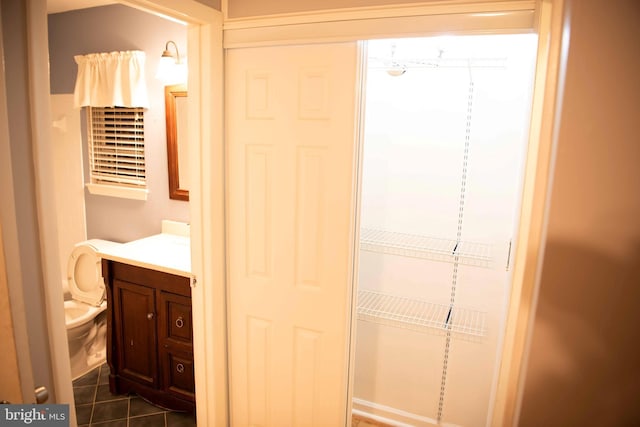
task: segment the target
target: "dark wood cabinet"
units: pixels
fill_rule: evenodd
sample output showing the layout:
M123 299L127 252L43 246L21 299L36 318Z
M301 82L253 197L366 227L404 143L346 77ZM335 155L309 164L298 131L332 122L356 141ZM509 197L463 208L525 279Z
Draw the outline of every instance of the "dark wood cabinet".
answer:
M192 330L191 291L189 278L109 260L103 259L102 269L107 287L107 362L111 372L109 377L110 391L115 394L134 392L154 403L169 409L193 411L195 407L195 396Z

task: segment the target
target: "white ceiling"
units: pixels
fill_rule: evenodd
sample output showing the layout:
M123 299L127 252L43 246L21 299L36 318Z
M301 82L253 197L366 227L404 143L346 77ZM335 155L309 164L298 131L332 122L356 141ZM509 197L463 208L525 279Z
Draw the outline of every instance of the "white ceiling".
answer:
M78 9L88 8L93 7L117 3L117 1L113 0L47 0L47 12L50 14L63 12Z

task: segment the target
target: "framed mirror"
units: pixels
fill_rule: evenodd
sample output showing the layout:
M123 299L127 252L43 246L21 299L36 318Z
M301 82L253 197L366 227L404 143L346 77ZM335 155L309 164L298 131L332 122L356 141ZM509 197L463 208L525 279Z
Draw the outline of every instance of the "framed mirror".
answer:
M189 201L188 164L187 117L187 86L182 85L175 85L165 86L165 105L166 127L168 169L169 185L169 199Z

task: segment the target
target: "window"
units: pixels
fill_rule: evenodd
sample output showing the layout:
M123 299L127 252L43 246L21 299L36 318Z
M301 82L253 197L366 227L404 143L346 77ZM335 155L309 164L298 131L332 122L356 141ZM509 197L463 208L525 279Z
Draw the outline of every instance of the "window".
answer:
M144 108L106 107L87 107L90 172L90 182L89 189L90 193L138 199L146 199L147 192L145 162L144 125Z

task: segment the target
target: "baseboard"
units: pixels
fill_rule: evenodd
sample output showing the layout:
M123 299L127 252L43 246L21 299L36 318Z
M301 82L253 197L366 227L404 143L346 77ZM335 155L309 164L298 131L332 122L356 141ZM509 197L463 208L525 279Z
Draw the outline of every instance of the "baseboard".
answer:
M374 420L388 426L397 427L421 427L434 426L439 425L435 419L422 416L405 411L361 399L353 398L353 414Z

